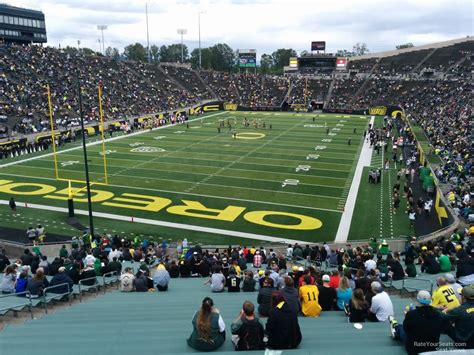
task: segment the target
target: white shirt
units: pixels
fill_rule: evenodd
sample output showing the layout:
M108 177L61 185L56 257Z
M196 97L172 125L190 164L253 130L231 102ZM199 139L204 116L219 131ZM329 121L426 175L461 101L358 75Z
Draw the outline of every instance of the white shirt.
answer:
M367 260L364 264L364 265L367 271L369 271L375 269L377 265L375 261L372 259Z
M117 250L109 252L108 257L109 262L113 261L113 258L116 257L118 261L119 257L120 259L121 253L119 250Z
M394 316L393 305L388 294L384 291L375 295L372 299L372 305L370 311L375 314L378 320L382 322L387 320L389 316Z

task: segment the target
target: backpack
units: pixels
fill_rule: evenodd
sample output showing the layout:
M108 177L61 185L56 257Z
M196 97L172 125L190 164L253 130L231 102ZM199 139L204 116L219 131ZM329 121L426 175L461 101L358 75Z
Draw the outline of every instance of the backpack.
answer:
M263 338L264 334L263 327L258 320L248 321L244 320L241 326L239 333L239 339L236 350L238 351L257 350L262 350L265 348L265 344L263 342Z

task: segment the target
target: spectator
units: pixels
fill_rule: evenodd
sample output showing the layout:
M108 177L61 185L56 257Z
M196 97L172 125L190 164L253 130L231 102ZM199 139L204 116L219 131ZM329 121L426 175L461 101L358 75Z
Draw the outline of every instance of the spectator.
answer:
M22 270L17 279L15 285L15 293L20 293L26 291L27 291L27 287L29 279L30 279L29 274L29 268L28 266L24 266L23 265Z
M163 263L160 263L157 268L157 270L154 275L153 277L153 281L154 285L158 291L167 291L168 289L168 285L170 280L170 276Z
M341 277L340 278L339 272L338 270L334 270L333 269L332 274L330 277L330 282L329 284L332 288L337 289L339 286L340 281Z
M135 278L133 271L130 267L126 267L124 271L120 277L120 291L125 292L131 292L134 290Z
M294 311L286 302L281 291L275 291L272 295L272 310L269 315L265 328L268 338L267 347L274 350L292 349L297 348L301 342L302 338L297 315Z
M47 259L47 256L43 255L41 258L41 260L38 266L39 267L43 268L45 276L50 274L50 269L49 271L50 265L50 264Z
M231 325L232 337L232 341L234 344L237 351L263 350L265 346L264 341L264 329L258 318L254 315L254 304L249 301L245 301L238 317Z
M257 250L253 258L253 266L256 268L260 268L262 265L262 255L260 255L260 251Z
M59 257L65 259L66 257L67 259L69 255L68 251L66 247L66 245L62 245L62 246L59 252Z
M93 267L93 263L89 262L84 269L81 274L81 284L84 285L91 286L95 284L96 284L97 280L95 271Z
M454 342L460 344L462 348L470 349L474 349L474 285L463 286L461 293L462 297L462 303L459 307L449 310L443 315L443 319L447 324L445 328L448 335ZM463 343L466 346L462 346Z
M436 274L440 272L440 266L434 255L433 251L428 251L427 255L423 258L423 262L421 268L421 272L426 272L430 274Z
M73 285L74 283L73 281L68 275L65 271L66 271L65 267L60 267L57 274L53 276L53 277L50 282L49 286L58 286L52 289L51 288L51 292L59 294L64 294L72 292ZM68 285L63 285L66 284Z
M101 268L101 274L104 275L110 273L115 272L116 275L120 275L122 268L122 263L119 262L117 258L117 257L114 256L111 261L107 263L104 267Z
M4 249L0 249L0 272L3 272L8 265L10 265L10 261L6 254L6 252Z
M345 310L344 305L348 305L350 302L352 295L352 290L349 285L349 281L347 277L344 277L340 279L339 286L336 291L337 298L336 303L337 309L340 310Z
M237 276L236 271L233 266L232 268L231 266L229 273L229 277L228 275L226 285L228 289L228 292L240 292L240 285L241 279Z
M458 283L457 283L455 278L452 273L448 273L444 275L444 277L448 285L450 285L454 291L456 296L461 303L461 294L462 286Z
M258 310L259 315L263 317L268 317L271 309L272 309L272 295L274 291L273 283L273 279L269 278L270 277L265 277L263 284L259 291L257 298L257 301L259 305Z
M4 274L0 285L0 289L1 293L6 294L15 293L15 285L17 273L16 271L16 267L13 265L9 265L6 269Z
M390 254L388 254L387 257L387 267L389 268L392 280L400 280L404 278L405 274L402 266L400 262Z
M134 287L136 292L146 292L151 288L149 283L148 276L148 268L144 265L142 265L137 273L136 272L134 283Z
M288 276L287 275L284 279L285 286L284 287L281 291L288 305L297 313L300 311L300 303L298 291L294 286L294 282L292 278Z
M389 317L391 328L393 338L402 341L408 354L416 354L431 351L435 351L439 345L439 340L443 324L441 314L434 308L430 305L431 301L431 297L428 291L418 291L417 298L417 306L406 313L403 325L401 325L391 316Z
M319 293L318 301L321 306L322 311L328 311L332 310L336 302L337 298L337 294L335 289L330 286L330 276L326 274L322 276L322 285L318 285Z
M210 279L205 282L204 284L209 284L210 282L211 288L211 292L223 292L224 290L226 279L224 275L222 273L222 269L219 267L217 267L212 274Z
M463 250L458 252L457 270L456 273L456 277L461 285L466 286L474 283L474 258L470 256Z
M225 324L220 314L218 309L214 307L213 299L205 297L202 302L201 309L195 313L192 321L193 329L192 333L189 339L187 339L187 344L193 349L201 351L212 351L221 347L225 339Z
M438 262L440 266L440 271L444 273L450 272L452 267L449 257L449 256L444 253L446 252L442 252L440 256L438 258Z
M383 286L379 282L375 281L371 283L371 289L374 295L371 300L371 308L370 306L367 319L374 322L383 322L387 320L389 316L393 316L393 305L388 294L383 290Z
M33 256L28 248L27 247L24 251L24 253L20 258L23 266L24 265L31 265L31 264L33 260Z
M361 322L365 322L366 318L367 318L368 306L367 302L366 302L363 290L359 288L356 288L353 293L349 304L345 304L344 308L346 313L349 317L349 321L352 323Z
M453 288L446 281L445 277L437 277L437 284L438 288L433 292L433 297L431 305L436 308L443 310L451 310L459 306L460 304L458 299Z
M256 281L254 278L253 272L249 270L244 273L244 277L243 281L242 290L244 292L252 292L256 291L255 287L256 285Z
M304 276L303 285L299 289L299 296L301 303L301 309L304 316L309 317L318 317L321 312L321 307L318 302L319 292L318 288L312 282L311 276L308 275Z
M38 268L34 276L28 280L26 290L30 292L32 298L37 298L43 295L43 289L49 286L49 282L48 281L44 275L44 273L43 269L39 268Z

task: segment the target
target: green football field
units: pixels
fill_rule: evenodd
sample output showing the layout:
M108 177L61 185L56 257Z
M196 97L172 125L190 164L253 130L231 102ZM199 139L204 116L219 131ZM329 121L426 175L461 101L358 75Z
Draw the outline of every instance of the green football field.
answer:
M175 240L186 237L193 242L220 244L257 243L257 239L277 242L304 241L313 242L334 240L363 141L363 133L369 122L368 117L348 115L241 112L219 112L192 119L186 124L164 127L127 136L115 137L105 142L108 179L108 185L98 184L104 182L104 161L100 142L90 144L87 149L91 180L96 182L92 187L95 228L100 232L137 235L158 240L162 239ZM18 164L0 167L0 200L4 200L0 215L0 225L24 228L31 224L42 223L49 232L77 236L79 232L66 224L68 181L56 181L53 158L51 151L17 158ZM83 152L78 143L65 146L57 155L59 175L62 179L85 180ZM79 190L75 196L76 213L83 224L88 225L84 183L76 182L71 185ZM27 203L28 207L19 209L20 217L12 217L6 203L13 196L20 207ZM365 239L367 235L351 235L350 239ZM249 123L249 127L242 126L245 116ZM224 127L217 131L222 121ZM12 163L11 159L2 163Z

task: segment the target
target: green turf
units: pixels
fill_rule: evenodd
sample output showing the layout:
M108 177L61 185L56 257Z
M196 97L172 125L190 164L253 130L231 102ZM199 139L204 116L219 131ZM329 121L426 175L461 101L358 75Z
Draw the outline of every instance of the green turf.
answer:
M284 238L289 240L320 241L333 239L337 229L362 142L362 133L367 125L367 118L358 116L229 112L207 117L189 123L189 129L185 124L147 132L106 143L109 186L94 185L93 189L113 193L116 198L125 193L159 197L171 200L171 204L154 212L106 205L102 202L93 203L94 211L109 213L129 217L163 221ZM0 178L11 181L46 184L61 189L67 188L67 182L55 180L52 156L45 157L2 168ZM224 241L228 243L241 241L233 237L185 230L99 219L98 228L103 229L113 224L116 230L172 239L188 237L202 243ZM249 222L243 216L250 211L271 211L305 215L322 221L322 228L306 230L283 229ZM224 209L230 205L238 207L244 212L235 215L231 221L172 214L166 210L171 206L183 205L183 200L198 202L211 209ZM68 179L84 180L84 167L81 149L59 153L60 177ZM103 181L103 161L100 144L88 148L89 169L92 181ZM18 201L51 206L66 207L66 201L35 195L14 195L0 189L0 198L6 200L12 195ZM264 134L263 138L251 140L234 139L227 127L217 130L218 120L231 121L237 133ZM299 219L289 216L266 216L264 221L285 225L297 224ZM246 115L251 123L255 118L266 122L266 128L244 128L241 123ZM132 150L144 147L161 148L162 152L140 153ZM282 187L284 179L298 179L299 185ZM75 198L76 209L87 209L87 204ZM299 165L311 165L310 171L295 171ZM50 211L51 216L64 220L65 214ZM318 160L307 159L308 154L319 154ZM15 191L33 191L30 186ZM347 140L352 137L352 144L348 147ZM325 125L332 131L327 136ZM216 212L205 212L212 217ZM144 204L134 203L137 208ZM85 184L74 184L76 188ZM49 195L59 196L56 192Z

